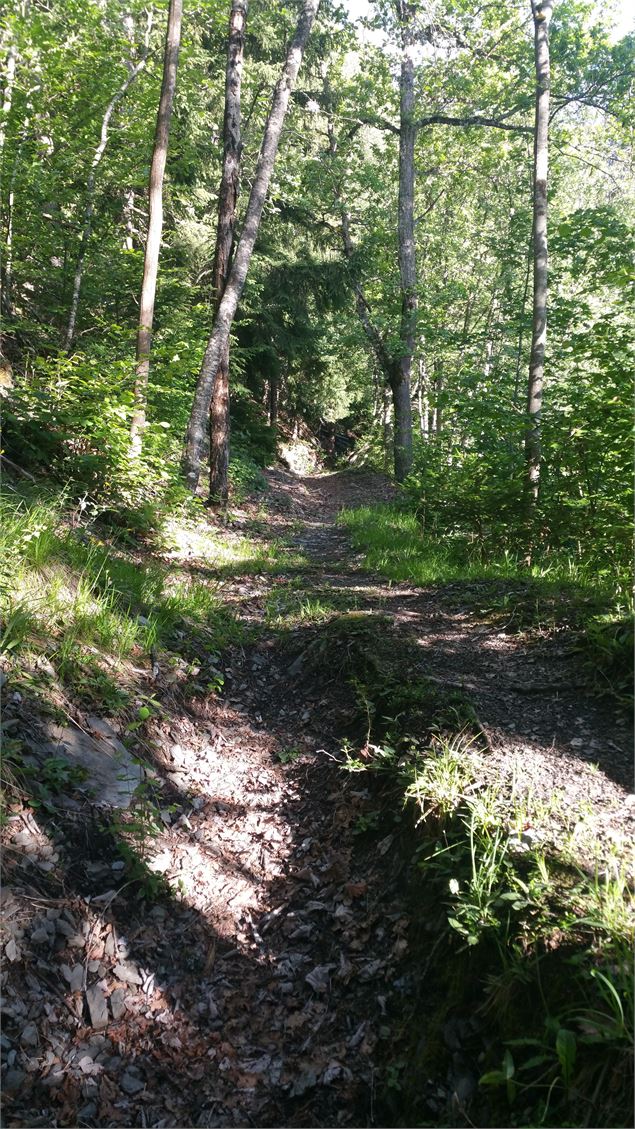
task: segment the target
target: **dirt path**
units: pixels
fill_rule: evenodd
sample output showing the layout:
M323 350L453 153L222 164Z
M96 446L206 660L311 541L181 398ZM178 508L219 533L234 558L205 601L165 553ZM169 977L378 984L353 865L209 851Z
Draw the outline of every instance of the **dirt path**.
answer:
M600 703L579 694L573 656L553 638L530 637L484 622L473 602L464 608L456 591L436 592L389 584L365 574L335 520L340 507L389 499L392 488L378 475L335 475L307 479L272 471L262 517L247 509L233 527L287 540L291 565L270 576L224 579L222 591L245 622L260 629L226 669L226 694L192 701L186 710L165 709L147 729L162 820L146 847L145 887L164 877L178 894L148 903L119 881L123 864L97 826L64 823L63 831L16 810L10 836L7 872L4 1071L10 1126L324 1126L377 1124L377 1070L388 1058L403 1006L413 990L408 899L393 828L374 824L375 805L366 785L341 771L341 742L349 709L333 670L302 667L315 624L287 614L291 608L328 596L343 611L382 612L416 649L418 672L467 689L488 737L492 761L502 773L521 772L539 792L562 791L563 804L587 802L601 837L624 841L634 809L625 803L629 738ZM461 1080L451 1075L436 1082L441 1108ZM529 679L544 688L527 694ZM189 562L204 571L211 562Z

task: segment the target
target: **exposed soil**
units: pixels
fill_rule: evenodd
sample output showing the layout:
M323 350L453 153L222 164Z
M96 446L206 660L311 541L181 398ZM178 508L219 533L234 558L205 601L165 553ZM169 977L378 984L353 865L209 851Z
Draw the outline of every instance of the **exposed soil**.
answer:
M159 832L146 843L146 874L120 858L93 812L37 813L17 804L5 829L3 1086L9 1126L373 1126L386 1111L377 1089L417 967L410 958L412 913L394 824L374 819L376 804L364 780L341 772L341 740L351 726L350 701L336 667L308 670L305 659L316 626L269 627L264 613L274 593L299 583L306 592L336 598L341 609L387 616L396 643L412 649L414 670L446 687L462 686L475 707L496 772L531 780L535 796L561 794L563 813L586 809L598 838L619 848L631 838L635 819L630 773L630 732L621 711L587 693L567 631L524 630L486 613L492 584L422 590L367 575L335 520L340 507L390 499L393 489L379 474L335 474L302 479L280 469L270 473L264 520L249 506L233 520L233 532L287 539L291 559L301 550L309 562L266 577L223 578L221 591L242 619L260 629L227 663L225 693L183 702L160 673L151 686L164 711L144 727L141 749L162 814ZM35 704L13 698L9 682L4 719L35 742L42 729ZM457 1079L450 1074L434 1080L438 1108L450 1105ZM186 567L217 582L213 562L190 559ZM175 893L143 897L162 876Z

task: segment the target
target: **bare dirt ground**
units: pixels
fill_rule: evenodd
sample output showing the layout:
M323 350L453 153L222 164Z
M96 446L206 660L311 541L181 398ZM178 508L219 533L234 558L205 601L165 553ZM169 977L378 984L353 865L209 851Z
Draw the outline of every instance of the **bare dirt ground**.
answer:
M577 660L565 638L486 621L487 592L463 602L458 587L425 591L367 575L335 520L340 507L390 499L392 487L378 474L330 475L302 479L282 470L271 472L265 499L235 516L233 533L285 538L291 559L299 550L308 560L268 576L223 577L220 591L253 630L251 641L227 659L225 693L179 703L165 688L164 710L146 726L143 749L151 795L160 804L160 822L135 870L118 855L96 819L84 810L60 817L15 806L4 832L5 854L2 1074L7 1126L319 1126L381 1124L376 1079L387 1061L417 965L411 961L411 913L394 831L368 821L373 802L364 781L341 772L341 740L348 706L334 670L306 673L302 664L311 629L295 624L282 634L270 625L271 600L293 583L314 594L335 593L340 607L385 614L416 654L417 672L468 692L482 725L496 771L532 779L536 794L562 794L562 810L584 808L597 836L620 847L633 832L629 726L617 710L581 690ZM39 720L23 701L13 701L9 684L5 714L36 734ZM451 1074L433 1082L441 1108L459 1082ZM218 583L213 561L191 561L188 567ZM143 897L160 878L174 891Z

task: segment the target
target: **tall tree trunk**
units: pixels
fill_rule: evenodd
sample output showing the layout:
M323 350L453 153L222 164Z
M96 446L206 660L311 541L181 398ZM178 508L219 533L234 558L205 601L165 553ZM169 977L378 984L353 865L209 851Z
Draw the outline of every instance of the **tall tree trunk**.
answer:
M13 283L13 230L15 195L15 188L23 143L27 135L29 119L25 118L23 126L23 132L17 147L10 180L7 203L7 226L5 244L5 255L3 269L0 273L0 281L2 292L0 296L0 313L5 313L8 317L12 317L14 312L12 295Z
M224 131L224 160L218 204L217 236L212 279L216 311L218 310L229 274L233 247L236 212L240 186L241 134L241 89L246 21L249 0L232 0L230 17L225 89ZM228 339L221 357L211 399L209 424L210 442L210 498L223 504L227 503L230 429L229 406L229 360L230 348Z
M163 224L163 185L167 156L170 127L176 84L181 34L182 0L170 0L164 52L162 86L156 124L154 145L149 180L149 221L145 248L136 349L135 403L131 424L131 456L136 457L141 453L143 431L146 420L146 407L156 289Z
M279 390L279 379L277 374L272 374L269 381L268 398L268 412L269 426L273 428L277 426L278 418Z
M12 106L17 64L17 50L15 41L10 40L8 48L5 69L2 104L0 111L0 162L2 161L8 121Z
M127 77L109 103L103 116L99 143L95 150L87 183L83 224L75 272L71 305L64 346L66 352L70 349L74 339L86 253L92 229L96 180L97 172L107 146L110 121L117 106L146 65L149 49L149 41L152 24L152 13L150 9L147 16L147 23L143 47L140 59L135 65L129 64Z
M520 396L522 359L523 355L525 311L526 311L532 265L532 256L533 236L530 236L527 251L523 290L521 301L516 349L515 374L514 380L513 403L515 409L518 405Z
M443 430L443 411L441 401L444 385L443 366L443 362L442 358L435 358L434 363L435 387L435 399L434 418L433 423L435 434L440 435Z
M125 191L122 212L125 233L123 237L123 249L126 251L132 251L134 247L135 230L134 225L135 197L135 191L133 187Z
M536 87L534 154L533 228L533 303L532 336L529 371L527 411L528 419L525 440L525 454L527 470L527 495L529 508L532 512L538 500L542 454L541 421L547 329L548 275L547 213L548 161L548 145L550 81L549 26L551 17L553 0L532 0L532 11L534 22Z
M205 439L205 428L215 380L228 343L232 325L245 283L258 232L292 88L295 83L307 41L319 7L320 0L304 0L294 35L289 48L281 77L276 85L259 155L243 228L223 296L220 303L201 367L187 431L183 467L188 486L194 492L197 488Z
M398 364L394 367L392 383L394 414L394 455L395 477L398 482L403 482L410 470L412 463L412 420L410 391L412 364L415 347L417 311L416 246L415 242L414 199L415 170L414 159L417 128L415 121L414 64L414 28L415 5L407 0L398 0L397 9L401 29L399 168L398 221L398 251L401 292L401 314Z

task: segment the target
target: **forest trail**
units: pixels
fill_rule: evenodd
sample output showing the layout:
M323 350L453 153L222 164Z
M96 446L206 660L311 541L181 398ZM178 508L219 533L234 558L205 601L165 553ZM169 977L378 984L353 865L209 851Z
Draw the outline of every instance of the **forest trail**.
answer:
M11 936L5 987L9 1018L8 1125L167 1126L331 1126L399 1123L376 1084L403 1039L403 1015L429 992L423 974L437 937L413 919L405 825L364 778L342 772L342 740L357 733L355 710L327 630L340 616L388 623L393 646L412 649L412 673L467 693L484 731L492 773L520 773L538 796L562 792L562 809L588 807L597 838L620 843L629 840L634 812L627 796L629 737L610 707L580 691L573 649L549 633L520 631L488 613L489 583L422 590L367 574L336 519L341 507L388 500L394 490L380 474L335 474L301 478L278 469L269 473L264 516L251 506L233 517L233 534L283 540L290 560L268 576L219 575L212 562L191 556L182 566L193 575L210 577L253 633L225 668L225 691L177 706L169 680L159 675L156 693L163 710L147 724L145 752L151 758L150 785L160 797L161 821L144 846L145 863L123 863L99 828L78 820L64 824L65 848L51 849L51 825L17 811L9 844L3 912ZM432 1116L463 1105L475 1091L478 1066L472 1049L478 1024L471 1014L457 1017L470 1030L470 1050L457 1041L440 1076L418 1080ZM173 896L155 890L147 903L137 893L162 879L169 881Z

